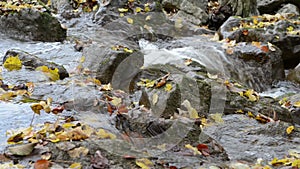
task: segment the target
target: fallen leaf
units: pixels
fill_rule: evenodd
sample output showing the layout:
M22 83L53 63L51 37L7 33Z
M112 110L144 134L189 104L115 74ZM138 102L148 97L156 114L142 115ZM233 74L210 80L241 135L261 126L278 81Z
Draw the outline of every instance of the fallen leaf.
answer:
M63 112L64 108L64 106L58 106L60 107L56 107L51 110L51 111L53 114L57 114Z
M132 20L134 19L128 18L127 17L127 21L129 24L133 24L134 21Z
M212 119L217 123L223 123L224 122L222 118L222 115L224 114L218 113L213 113L215 114L211 114L208 116Z
M167 85L166 83L165 90L165 91L170 92L172 89L172 85L168 83Z
M4 67L5 68L10 71L16 70L20 70L22 67L22 63L18 56L18 55L16 56L9 56L5 61L3 65Z
M9 147L8 150L11 154L15 155L24 156L29 155L33 150L36 144L37 143L26 143L28 144L16 145L18 146Z
M113 134L104 130L105 129L99 129L98 133L97 131L96 134L97 136L102 139L116 139L116 135Z
M294 131L295 127L294 126L290 126L286 129L286 133L289 134L290 134Z
M149 15L144 19L147 21L149 21L151 19L151 15Z
M185 59L184 63L187 67L188 66L193 62L192 59L188 58L190 59Z
M182 104L182 105L186 107L189 113L189 117L192 119L196 119L200 118L196 109L192 107L190 102L188 100L184 100Z
M189 148L188 149L192 150L194 156L195 155L201 155L201 153L197 148L190 145L191 144L187 144L186 143L185 148Z
M81 163L74 163L70 165L69 168L70 169L81 169L82 167Z
M157 93L154 93L152 97L152 104L154 105L158 102L158 98L159 98Z
M87 155L89 151L90 150L84 147L77 147L79 148L75 148L72 150L68 151L69 156L72 158L79 158L83 157Z
M37 160L34 164L34 169L48 169L49 168L51 164L50 161L43 159L39 159L41 160Z
M126 8L118 8L118 11L124 13L124 12L128 12L128 9Z
M197 147L198 151L199 151L203 154L201 155L207 156L211 155L209 153L209 149L207 145L205 144L198 144Z
M242 32L243 35L247 36L248 34L248 30L246 29L245 28Z
M118 106L122 103L122 99L114 96L111 98L114 100L111 101L112 105L117 107Z
M58 68L53 68L55 69L49 68L46 66L40 66L38 67L34 70L39 71L40 71L44 73L47 77L49 77L50 80L55 81L60 79L59 75L59 71Z
M268 46L261 46L261 50L264 52L269 52L269 50Z
M276 50L273 44L269 42L267 44L269 49L272 51L276 51Z
M137 159L135 163L137 163L135 164L143 169L149 169L153 167L154 165L149 159L145 158L140 158L142 159Z
M300 107L300 101L298 101L294 103L293 106L296 107Z

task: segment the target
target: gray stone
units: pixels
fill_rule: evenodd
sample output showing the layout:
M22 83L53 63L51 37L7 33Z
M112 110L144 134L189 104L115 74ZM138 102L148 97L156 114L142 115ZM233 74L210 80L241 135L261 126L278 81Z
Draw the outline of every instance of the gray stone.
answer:
M291 69L287 76L287 79L293 82L295 82L300 84L300 64L297 66L292 70Z
M23 9L18 12L11 12L7 15L2 15L0 18L0 32L5 34L10 37L13 38L25 41L33 40L34 41L52 42L57 41L61 41L65 40L66 36L66 29L62 28L58 20L50 14L46 12L42 12L35 9L31 9L27 8L28 9Z
M300 5L300 1L296 0L258 0L258 9L260 13L260 14L273 13L277 11L281 6L281 5L289 3L296 5L299 9Z
M279 9L277 13L287 13L292 14L299 15L299 9L296 5L292 4L288 4L284 5L280 10Z
M57 68L59 71L59 78L62 79L63 79L70 76L69 75L65 68L61 65L51 62L47 62L47 61L38 57L34 55L32 55L24 51L18 50L8 50L5 55L3 59L3 64L9 56L18 56L24 66L30 69L34 69L40 66L46 66L49 68L53 69Z

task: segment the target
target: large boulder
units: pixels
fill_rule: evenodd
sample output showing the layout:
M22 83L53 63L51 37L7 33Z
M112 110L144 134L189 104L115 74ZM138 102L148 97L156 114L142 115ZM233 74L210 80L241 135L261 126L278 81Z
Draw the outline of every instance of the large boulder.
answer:
M196 1L194 0L186 0L182 1L178 0L163 0L162 3L162 5L165 11L169 13L177 12L176 16L175 14L175 19L181 18L181 19L189 22L196 25L202 25L208 22L208 14L206 13L206 9L208 2L207 0Z
M225 39L236 40L236 42L250 42L257 41L267 43L269 42L279 47L282 52L282 57L285 68L292 68L296 66L300 61L299 57L300 51L299 45L300 41L300 35L296 31L300 29L299 25L295 24L296 18L292 16L286 15L264 15L257 18L248 18L230 17L220 28L218 32L220 39ZM290 18L289 20L282 18ZM258 23L252 23L256 21ZM272 22L272 24L268 23Z
M258 9L260 13L261 14L272 13L274 14L279 8L280 10L281 5L289 3L293 4L299 7L298 8L300 7L300 1L290 0L259 0L258 3Z
M62 27L58 20L49 13L47 12L42 12L34 8L25 8L18 11L12 11L2 14L0 18L0 32L5 34L10 37L13 38L25 41L31 41L29 40L37 41L50 42L61 41L65 40L66 36L66 29L62 28Z
M65 78L70 76L69 75L66 69L61 65L51 62L49 62L36 56L21 50L11 49L12 50L8 50L3 58L3 64L6 60L6 59L10 57L11 56L18 56L18 57L21 61L23 66L25 66L25 68L32 69L34 69L40 66L46 66L51 69L55 69L56 68L60 71L58 72L60 80Z
M299 11L299 9L296 5L292 4L288 4L284 5L281 9L276 12L279 13L288 13L298 15L300 14Z
M300 85L300 64L298 65L292 70L291 69L287 76L287 79L293 82L299 83Z

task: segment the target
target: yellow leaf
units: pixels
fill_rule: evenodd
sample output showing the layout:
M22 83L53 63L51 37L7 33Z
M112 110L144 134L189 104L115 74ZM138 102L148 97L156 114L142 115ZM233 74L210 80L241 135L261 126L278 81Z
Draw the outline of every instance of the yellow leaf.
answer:
M182 104L182 105L186 107L189 113L189 117L192 119L196 119L200 118L196 109L192 107L189 101L188 100L184 100Z
M0 100L5 101L11 100L13 96L14 97L17 96L15 92L7 92L0 95Z
M157 103L158 99L158 94L156 93L154 93L152 97L152 104L155 105Z
M102 139L114 139L117 137L115 135L111 133L106 131L103 129L99 129L98 133L97 131L96 134L97 136Z
M144 11L146 12L150 12L151 10L149 6L145 6Z
M86 56L83 56L81 57L79 62L82 63L84 62L86 58L84 57Z
M123 99L113 96L112 99L114 99L110 102L115 106L119 106L121 104L122 100Z
M120 15L119 13L120 17L124 17L124 13L120 13Z
M148 159L144 158L140 159L137 159L135 163L137 163L135 164L143 169L149 169L155 165Z
M9 56L5 61L3 65L6 69L10 71L15 70L20 70L22 67L22 63L18 56L18 55L16 56Z
M297 159L293 161L291 166L294 167L298 167L299 169L300 165L300 159Z
M293 106L298 107L300 107L300 101L296 101L298 102L295 102Z
M254 118L255 118L254 114L252 112L248 111L248 113L247 113L249 117Z
M222 118L222 114L220 113L213 113L215 114L210 114L209 117L215 121L217 123L223 123L224 122Z
M294 126L289 126L286 130L287 135L288 134L291 134L293 132L294 128Z
M128 9L126 8L118 8L118 11L124 13L124 12L128 12Z
M66 129L76 126L75 124L71 123L65 123L61 126Z
M40 71L44 73L45 75L49 77L50 80L54 81L59 80L59 70L57 68L53 69L49 68L46 66L40 66L36 68L36 71Z
M69 168L72 169L81 169L82 167L81 163L74 163L70 165Z
M291 26L290 26L285 29L289 32L290 32L294 30L295 29Z
M128 53L133 53L133 50L129 49L125 47L123 50Z
M69 156L73 158L79 158L87 155L89 151L90 150L84 147L77 147L79 148L75 148L69 151L68 152Z
M127 17L127 21L129 24L133 24L134 21L132 20L134 19L128 18Z
M165 88L165 92L166 91L168 92L172 90L172 85L170 84L166 84Z
M142 11L142 8L138 7L136 7L135 10L136 13L138 13Z
M253 24L256 25L258 24L258 22L257 18L253 18Z
M30 106L33 112L39 115L40 115L40 110L44 109L43 108L43 106L39 103L35 103Z
M151 19L151 15L149 15L144 19L147 21Z
M184 147L189 149L192 150L194 155L201 155L202 154L197 148L190 145L190 144L186 144L188 145L184 145L186 146Z

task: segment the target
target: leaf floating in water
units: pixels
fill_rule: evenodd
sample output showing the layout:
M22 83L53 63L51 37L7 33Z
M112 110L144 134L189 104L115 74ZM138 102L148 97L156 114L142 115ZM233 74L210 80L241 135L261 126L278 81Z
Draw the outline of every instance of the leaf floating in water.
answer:
M3 65L7 70L11 71L16 70L20 70L22 67L22 63L18 56L18 55L16 56L9 56L5 61Z
M18 145L13 147L9 147L8 150L11 154L15 155L24 156L29 155L33 150L36 144L37 143L27 143L29 144Z
M134 21L132 20L134 19L128 18L127 17L127 21L129 24L133 24Z

